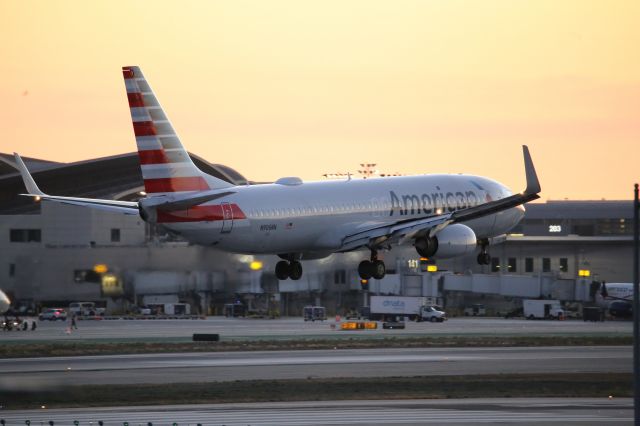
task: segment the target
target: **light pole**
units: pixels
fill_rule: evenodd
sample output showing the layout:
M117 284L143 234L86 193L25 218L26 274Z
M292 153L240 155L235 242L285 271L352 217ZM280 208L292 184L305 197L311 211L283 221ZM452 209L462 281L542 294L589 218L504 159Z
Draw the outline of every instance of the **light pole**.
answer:
M634 229L633 272L633 346L634 360L633 364L634 380L634 416L636 425L640 425L640 325L640 296L639 292L640 270L639 258L640 252L640 234L639 211L640 207L639 194L639 187L637 183L634 186L634 200L633 204L634 214L633 218L634 222L633 229Z

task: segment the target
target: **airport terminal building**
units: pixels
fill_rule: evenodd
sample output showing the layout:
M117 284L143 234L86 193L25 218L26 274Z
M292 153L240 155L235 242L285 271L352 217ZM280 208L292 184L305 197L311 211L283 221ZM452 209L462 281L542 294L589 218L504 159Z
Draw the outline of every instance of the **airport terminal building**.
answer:
M134 306L174 303L188 303L196 314L222 314L224 304L240 302L255 312L276 312L286 315L301 315L302 306L310 304L326 306L329 313L344 313L366 303L356 268L366 252L333 255L326 259L305 262L305 273L300 281L278 281L273 272L277 256L251 256L225 253L209 247L191 245L157 227L145 223L142 218L52 203L40 203L18 195L25 191L20 175L10 166L0 162L0 287L17 300L32 301L41 306L64 306L73 301L94 301L102 303L113 313L130 311ZM591 281L630 282L632 271L632 201L551 201L526 205L526 217L511 233L490 247L491 265L476 265L475 255L437 263L438 272L429 272L412 247L396 248L383 254L389 272L384 279L368 282L368 293L422 296L453 309L481 301L495 304L496 309L507 309L522 298L555 298L565 301L588 301ZM135 200L145 196L137 154L131 153L67 164L31 159L24 159L41 189L49 194L128 200ZM205 172L235 184L253 184L234 169L212 163L192 154L193 162ZM12 156L0 154L11 162Z

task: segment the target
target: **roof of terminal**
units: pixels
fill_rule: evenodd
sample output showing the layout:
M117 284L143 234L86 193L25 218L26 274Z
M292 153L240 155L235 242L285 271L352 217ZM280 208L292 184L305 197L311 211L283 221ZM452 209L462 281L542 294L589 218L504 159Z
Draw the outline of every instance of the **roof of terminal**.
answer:
M52 194L96 198L114 198L137 189L142 190L143 183L137 153L124 154L70 163L60 163L32 158L22 157L27 166L33 174L36 181L43 191ZM633 217L633 208L632 201L621 200L607 201L603 200L583 201L560 200L526 204L526 219L616 219ZM26 191L18 172L0 161L0 214L11 214L34 213L39 212L39 205L28 198L17 195ZM247 179L232 168L218 164L212 164L198 156L190 153L191 158L200 169L207 173L237 185L247 184ZM1 156L13 162L13 155L0 153Z
M633 202L625 200L614 200L610 201L604 200L577 201L569 200L558 200L556 201L548 201L544 203L531 203L526 205L525 219L618 219L622 218L629 219L633 217Z
M143 182L137 152L130 153L70 163L59 163L30 158L23 158L38 184L43 191L50 194L94 198L115 198L138 188L142 191ZM18 171L0 162L0 185L0 214L12 214L35 213L39 211L39 205L34 203L30 198L17 196L25 191L24 185ZM196 166L206 173L237 185L247 184L247 179L235 170L227 166L210 163L200 157L189 153ZM13 156L8 154L0 154L4 158L13 161Z

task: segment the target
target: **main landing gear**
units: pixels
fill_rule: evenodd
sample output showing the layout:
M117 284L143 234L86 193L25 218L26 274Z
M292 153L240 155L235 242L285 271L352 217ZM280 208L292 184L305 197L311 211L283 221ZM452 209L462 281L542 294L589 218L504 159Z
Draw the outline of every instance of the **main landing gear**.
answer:
M371 278L380 279L384 277L386 273L386 269L385 265L383 261L378 259L376 250L371 250L371 259L362 261L358 267L358 272L361 278L366 280Z
M284 260L279 261L276 265L275 269L275 273L276 277L280 280L285 280L289 278L293 280L298 280L301 278L303 271L301 263L299 261L292 259L288 261Z
M477 261L479 265L489 265L491 262L491 257L489 253L488 252L488 241L484 240L480 242L481 248L481 250L479 254L478 253Z

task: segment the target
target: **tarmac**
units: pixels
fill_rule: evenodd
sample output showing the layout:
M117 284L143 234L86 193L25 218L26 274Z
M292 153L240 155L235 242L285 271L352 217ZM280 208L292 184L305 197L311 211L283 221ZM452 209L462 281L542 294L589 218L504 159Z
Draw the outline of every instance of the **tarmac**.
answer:
M182 353L7 359L0 360L0 389L24 391L81 384L169 383L268 379L485 374L508 373L558 373L591 372L632 373L632 347L571 346L567 347L491 348L444 348L327 350L256 352ZM495 399L368 401L336 401L172 406L51 409L8 411L0 410L0 417L8 424L42 423L96 425L102 420L105 425L140 424L265 425L394 425L437 424L460 425L472 424L541 425L569 424L592 425L633 423L633 401L625 398L524 398ZM572 320L562 321L529 321L521 319L485 318L454 318L442 323L407 323L404 330L375 330L343 331L335 329L335 321L305 322L299 317L271 320L212 317L198 320L148 320L78 321L79 329L68 332L66 323L40 322L36 331L0 332L0 344L112 341L169 342L191 341L192 333L219 333L222 340L257 340L318 338L351 339L361 337L482 336L631 336L632 322L614 321L595 323Z
M123 407L25 410L5 412L0 411L0 418L4 419L7 425L25 424L25 420L30 420L32 426L52 421L57 425L72 425L75 420L80 425L97 425L100 420L106 425L137 425L150 423L154 425L224 425L228 426L315 425L414 425L419 424L450 425L489 424L514 425L556 425L560 424L593 425L628 425L633 423L633 401L628 398L565 398L515 398L511 399L468 399L380 401L338 401L197 405L138 407Z
M632 347L571 346L565 347L448 348L372 349L245 352L183 353L0 359L0 390L23 390L53 388L71 385L94 384L121 384L213 382L244 380L262 380L356 377L412 377L416 376L530 373L632 373Z
M115 341L132 340L148 342L155 341L191 341L193 333L218 333L222 340L250 340L273 339L384 337L456 336L632 336L632 323L627 321L586 322L579 320L554 321L494 318L452 318L442 323L417 322L407 322L404 330L386 330L382 329L350 331L339 330L339 325L332 319L326 321L306 322L299 317L275 319L251 319L241 318L207 317L206 319L162 320L90 320L78 321L78 330L68 331L68 322L59 322L39 321L36 331L22 331L0 332L0 345L4 342L59 341Z

